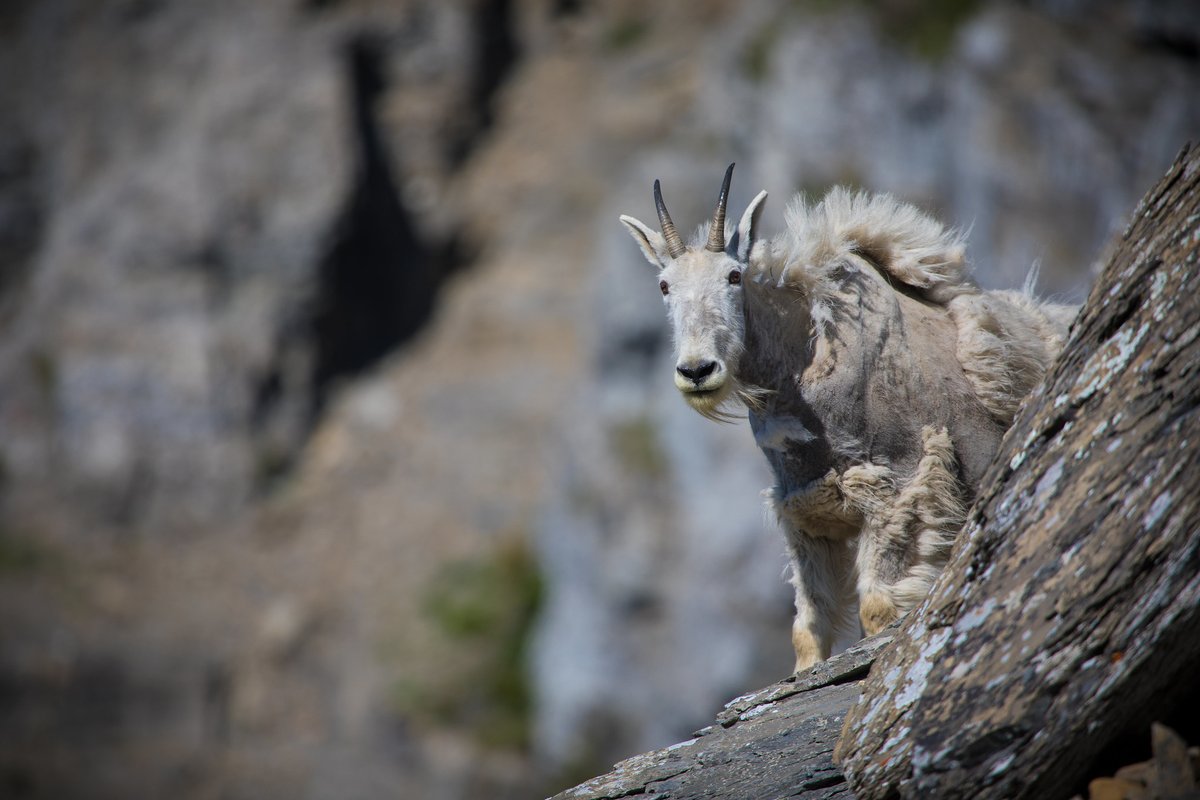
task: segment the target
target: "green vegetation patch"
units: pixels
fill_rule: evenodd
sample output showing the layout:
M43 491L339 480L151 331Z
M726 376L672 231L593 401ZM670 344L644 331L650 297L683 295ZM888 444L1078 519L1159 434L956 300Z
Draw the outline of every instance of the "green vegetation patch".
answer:
M883 32L892 37L920 57L936 62L942 60L951 50L958 30L979 8L980 0L928 0L924 2L913 0L876 0L867 4L878 9Z
M774 20L765 25L750 38L741 52L740 66L743 73L752 83L762 83L769 77L773 54L781 32L783 28L779 20Z
M851 0L842 4L828 0L796 0L794 7L813 13L829 13L839 9L858 7L868 11L884 35L920 57L935 62L942 60L951 50L957 33L964 23L973 16L982 4L981 0Z
M523 537L506 540L487 554L446 564L427 586L422 608L425 620L432 628L441 668L410 677L396 685L396 698L401 711L419 724L463 730L486 746L526 750L529 744L532 700L526 662L528 643L543 594L543 582L535 559Z
M651 29L649 22L645 19L633 16L624 16L614 21L602 34L602 46L605 51L615 54L630 51L648 39Z
M0 575L13 575L35 573L57 565L59 561L57 554L30 538L0 531Z
M28 356L28 365L36 386L43 397L48 400L52 400L57 395L59 376L57 363L53 355L43 350L36 350Z

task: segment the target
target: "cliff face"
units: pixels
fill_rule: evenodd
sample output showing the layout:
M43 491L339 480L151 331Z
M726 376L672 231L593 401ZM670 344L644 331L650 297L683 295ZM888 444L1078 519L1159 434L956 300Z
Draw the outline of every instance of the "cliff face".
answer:
M686 411L670 386L669 348L653 280L615 220L620 212L650 217L649 183L661 177L681 225L708 214L723 165L739 161L733 207L768 188L767 228L777 228L789 193L843 181L912 198L971 231L972 254L982 284L1014 286L1040 258L1043 290L1081 297L1089 264L1182 141L1200 131L1191 4L965 5L949 19L851 9L829 14L793 4L424 2L90 3L55 1L12 5L0 20L0 169L0 512L6 640L0 670L13 709L1 722L12 780L41 790L63 760L92 766L90 789L128 796L128 777L103 765L136 762L152 791L339 794L407 781L415 795L454 797L530 784L517 752L531 745L546 764L615 757L669 741L703 722L723 700L787 671L789 606L780 539L762 527L757 491L769 481L746 430L715 427ZM500 749L483 758L465 731L482 729Z
M467 45L480 20L464 5L408 3L373 13L352 4L336 13L280 2L195 8L184 3L29 3L8 13L5 29L5 149L15 175L7 188L13 255L5 287L4 382L9 388L0 407L10 504L68 497L75 515L120 528L175 530L229 521L295 457L331 384L366 367L423 325L459 216L444 212L435 225L419 218L408 183L420 179L426 208L444 187L456 133L481 124L466 114L482 52ZM422 168L403 170L406 156Z

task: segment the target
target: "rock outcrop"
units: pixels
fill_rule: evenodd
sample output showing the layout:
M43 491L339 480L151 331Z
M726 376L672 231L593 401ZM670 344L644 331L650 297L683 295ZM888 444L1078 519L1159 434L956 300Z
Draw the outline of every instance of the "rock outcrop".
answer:
M721 798L796 797L805 800L831 800L850 796L849 787L831 757L846 713L860 695L862 681L880 651L890 643L893 635L890 629L862 641L807 671L767 688L733 699L712 724L696 732L691 739L620 762L611 772L556 795L555 800L604 800L642 794L656 794L680 799Z

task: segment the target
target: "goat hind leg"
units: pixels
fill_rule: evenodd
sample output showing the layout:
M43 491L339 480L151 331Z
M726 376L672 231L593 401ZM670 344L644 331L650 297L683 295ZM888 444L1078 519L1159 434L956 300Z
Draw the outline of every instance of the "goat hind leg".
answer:
M903 578L903 563L905 559L903 552L889 546L885 530L875 526L866 526L860 537L857 557L858 577L859 616L864 635L869 636L879 632L897 619L902 612L901 599L896 589Z
M866 515L867 523L860 538L857 560L859 575L860 616L865 634L870 635L885 627L923 599L944 565L956 535L965 520L964 488L958 478L952 444L946 431L927 426L922 430L923 454L911 481L887 503L875 503Z

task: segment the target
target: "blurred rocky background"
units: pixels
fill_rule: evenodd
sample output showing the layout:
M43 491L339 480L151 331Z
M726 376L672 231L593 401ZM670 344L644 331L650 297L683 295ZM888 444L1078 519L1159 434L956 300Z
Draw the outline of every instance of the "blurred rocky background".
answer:
M841 183L894 192L971 231L971 256L982 285L1015 287L1040 263L1040 292L1081 301L1092 267L1139 197L1200 127L1200 7L1190 0L1032 0L1025 2L634 0L10 0L0 12L0 797L517 798L550 793L628 754L684 737L733 696L786 674L791 664L782 539L764 523L758 491L770 482L747 429L707 423L684 407L671 385L669 343L653 276L615 218L622 212L653 220L650 182L661 177L675 219L690 227L709 215L723 166L737 160L732 208L768 188L767 233L778 231L787 197Z

